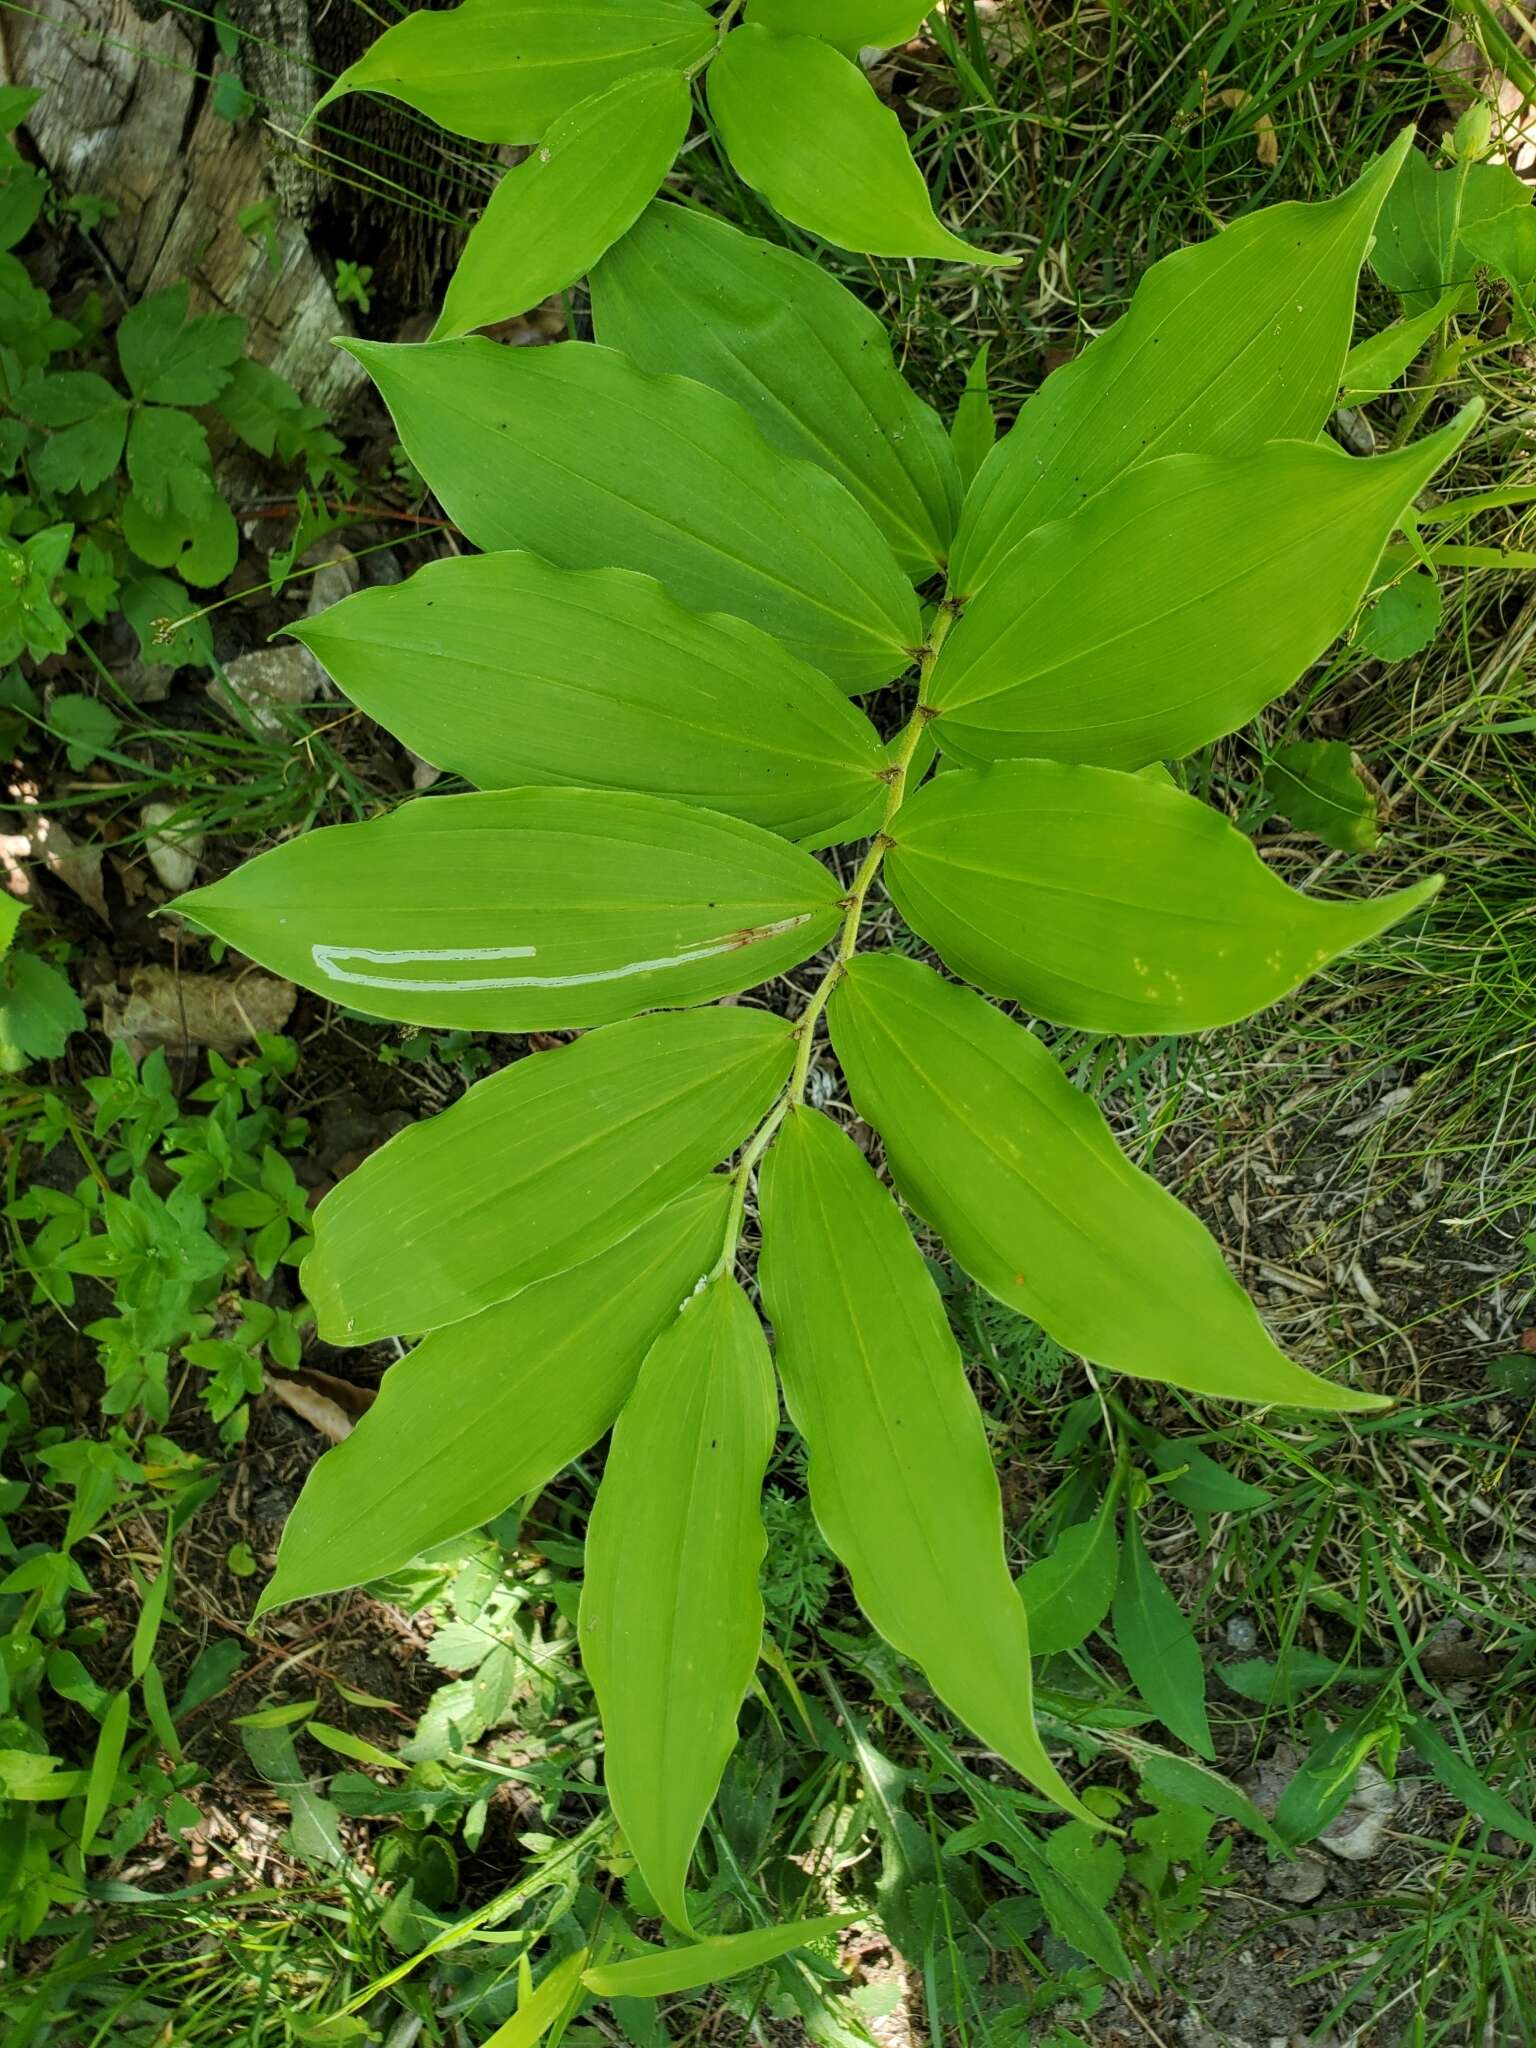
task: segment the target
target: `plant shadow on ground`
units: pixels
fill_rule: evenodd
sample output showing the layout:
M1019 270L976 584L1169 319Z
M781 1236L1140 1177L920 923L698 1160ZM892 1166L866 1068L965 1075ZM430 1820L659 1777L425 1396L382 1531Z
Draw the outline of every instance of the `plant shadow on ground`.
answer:
M771 1475L769 1625L775 1647L704 1849L718 1894L760 1915L830 1887L864 1913L840 1948L852 1999L777 1976L577 2039L1049 2043L1524 2042L1536 2003L1536 1897L1519 1840L1466 1807L1402 1732L1425 1717L1515 1803L1528 1767L1536 1544L1529 1451L1536 974L1529 594L1509 573L1475 568L1447 577L1447 622L1427 652L1385 665L1349 646L1246 734L1188 765L1192 787L1255 831L1289 881L1343 891L1443 868L1448 886L1424 925L1351 957L1270 1016L1207 1039L1061 1042L1135 1154L1212 1225L1283 1345L1309 1365L1350 1357L1400 1408L1356 1427L1220 1416L1176 1395L1088 1380L1043 1337L947 1274L948 1298L998 1458L1018 1570L1101 1499L1119 1445L1155 1436L1223 1468L1228 1494L1163 1488L1148 1543L1209 1664L1217 1765L1264 1805L1330 1727L1354 1729L1370 1762L1326 1838L1286 1863L1231 1819L1201 1829L1135 1748L1158 1737L1113 1658L1087 1644L1044 1667L1043 1704L1131 1830L1110 1853L1057 1828L1055 1861L1117 1914L1137 1976L1116 1985L1039 1912L1008 1827L1038 1810L1015 1796L868 1635L810 1524L793 1458ZM176 1591L156 1650L173 1710L200 1666L214 1687L178 1720L203 1820L127 1846L93 1899L95 1950L60 1916L0 2000L16 2041L482 2040L513 2007L515 1944L599 1900L645 1920L648 1901L601 1831L593 1706L571 1652L581 1533L596 1484L595 1457L483 1534L377 1589L249 1620L286 1509L325 1439L268 1398L231 1445L188 1380L160 1429L218 1485L176 1542ZM982 340L1000 414L1116 314L1149 261L1251 206L1334 191L1407 120L1436 135L1453 111L1427 61L1459 19L1431 6L1052 11L1028 24L1007 8L954 7L941 40L888 59L881 74L951 219L1026 256L1011 277L821 256L892 320L909 377L948 414ZM410 768L362 721L231 745L181 691L136 737L116 792L49 791L99 830L165 785L205 802L219 866L283 826L354 814L409 783ZM318 1185L405 1117L452 1100L481 1048L354 1023L303 999L290 1027L300 1060L277 1094L316 1134L295 1159ZM1267 812L1262 766L1298 736L1346 739L1376 782L1388 836L1372 854L1332 854ZM162 1518L133 1508L97 1533L90 1661L120 1674L161 1548ZM85 1427L94 1407L94 1351L44 1306L21 1303L9 1340L32 1374L32 1429ZM704 147L683 159L688 186L729 219L781 236ZM1465 450L1447 492L1532 480L1515 438ZM309 1347L305 1366L367 1391L394 1354ZM1530 416L1530 361L1497 370L1496 417ZM1518 507L1488 517L1476 538L1518 550L1536 525ZM385 1988L379 1982L449 1925L463 1935L427 1966ZM89 1755L96 1725L61 1708L59 1753ZM13 1530L23 1541L62 1512L45 1483ZM123 923L128 958L168 943L147 920ZM483 1938L466 1917L526 1885ZM78 1039L73 1084L104 1063Z

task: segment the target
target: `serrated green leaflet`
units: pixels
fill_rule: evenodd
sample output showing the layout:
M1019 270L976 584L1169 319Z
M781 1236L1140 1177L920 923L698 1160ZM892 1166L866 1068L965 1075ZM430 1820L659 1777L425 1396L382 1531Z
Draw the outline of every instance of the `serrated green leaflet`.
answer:
M691 107L687 85L679 71L648 70L620 80L554 120L537 149L501 180L469 237L448 286L432 339L452 336L508 318L572 283L636 220L665 175L687 131Z
M1482 409L1474 402L1450 426L1395 454L1362 461L1318 445L1278 441L1247 457L1173 456L1129 471L1075 515L1032 533L970 604L939 655L929 694L941 747L963 763L1030 755L1128 769L1180 756L1239 726L1290 685L1348 624L1399 518L1468 433Z
M257 1611L383 1577L434 1546L490 1520L514 1501L541 1488L610 1428L652 1343L718 1256L728 1197L727 1181L711 1176L596 1258L523 1290L512 1299L427 1338L385 1374L377 1398L351 1433L316 1464L283 1531L275 1573Z
M1176 251L1149 269L1121 321L1045 382L983 465L969 494L954 555L952 589L973 595L1031 530L1071 512L1136 464L1179 453L1244 454L1271 440L1316 437L1334 407L1351 336L1359 270L1380 208L1412 140L1408 131L1347 192L1329 202L1284 204L1249 214L1204 243Z
M1122 1155L1096 1106L1072 1085L1040 1041L971 992L946 983L923 965L891 955L861 955L851 962L828 1007L833 1039L858 1110L882 1135L896 1182L918 1213L939 1232L958 1262L991 1293L1038 1321L1060 1344L1112 1369L1225 1398L1335 1410L1365 1410L1385 1402L1297 1367L1275 1347L1202 1224Z
M788 1075L794 1050L787 1023L766 1013L736 1008L713 1008L638 1018L522 1060L479 1083L451 1109L394 1137L329 1194L316 1212L316 1244L301 1273L322 1334L331 1342L361 1344L398 1331L422 1332L454 1323L603 1252L683 1193L736 1147L765 1113Z
M807 35L779 35L749 23L729 33L707 75L710 110L735 170L787 219L838 246L880 255L940 257L984 265L1015 263L968 245L940 224L895 114L881 104L857 65L827 43Z
M983 1425L936 1289L898 1211L855 1145L820 1113L800 1105L788 1116L767 1158L762 1180L762 1283L789 1413L808 1446L812 1508L828 1544L847 1566L860 1607L890 1643L921 1666L940 1698L1026 1779L1080 1818L1090 1819L1047 1755L1034 1728L1026 1615L1004 1561L1001 1502Z
M214 399L229 381L244 344L246 323L234 314L190 314L188 285L183 281L140 301L125 313L116 331L119 365L136 399L178 406L201 405Z
M824 470L771 448L743 408L686 377L649 375L615 351L581 343L512 350L472 337L415 346L348 343L380 388L406 448L453 520L476 545L487 550L528 547L565 568L619 567L654 575L689 609L727 611L765 629L851 692L871 688L903 670L922 633L916 598L868 514Z
M311 120L343 94L367 89L398 97L455 133L488 142L534 143L557 118L593 94L638 71L663 66L682 71L708 52L716 32L707 14L691 0L585 0L575 8L566 0L467 0L455 9L438 12L424 7L397 22L333 83L316 105Z
M652 1346L618 1422L590 1520L580 1615L580 1643L603 1723L605 1783L626 1842L668 1920L692 1933L684 1887L692 1851L735 1741L738 1712L756 1664L763 1622L757 1579L765 1543L758 1502L779 1416L772 1366L757 1315L735 1280L721 1274L684 1306Z
M645 370L674 370L710 385L743 404L773 445L819 464L845 485L869 513L909 574L923 578L944 561L959 514L961 491L958 467L937 414L918 399L897 369L883 324L857 298L813 262L700 213L658 202L607 254L589 279L596 339L624 351Z
M1382 932L1430 899L1440 885L1435 878L1366 902L1326 902L1289 889L1220 813L1167 785L1099 768L1021 761L940 776L921 789L892 822L885 873L896 907L957 974L1054 1022L1105 1032L1146 1033L1202 1030L1247 1016L1279 999L1336 955Z
M690 1946L658 1951L587 1969L582 1980L588 1989L606 1998L655 1997L722 1982L824 1938L850 1922L854 1915L837 1915L797 1921L706 1940Z
M460 1028L517 1031L601 1025L662 1005L700 1003L752 986L814 953L837 929L841 884L822 864L758 826L662 798L606 791L529 788L418 800L362 825L334 827L292 838L220 882L178 899L179 911L280 974L371 1015Z
M545 784L636 790L700 805L796 837L833 829L868 807L885 759L873 727L826 677L741 620L687 611L654 579L621 570L559 570L532 553L506 552L430 563L403 585L366 589L294 629L350 698L427 759L486 789Z

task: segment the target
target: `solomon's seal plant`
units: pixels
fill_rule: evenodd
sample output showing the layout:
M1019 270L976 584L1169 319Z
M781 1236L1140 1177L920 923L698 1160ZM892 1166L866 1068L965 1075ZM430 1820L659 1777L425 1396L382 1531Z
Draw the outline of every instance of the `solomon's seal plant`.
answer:
M602 1713L612 1805L652 1894L685 1931L690 1854L724 1767L759 1646L760 1485L778 1421L774 1371L807 1449L813 1511L870 1621L981 1739L1067 1812L1093 1821L1035 1733L1026 1609L1007 1570L997 1480L941 1301L890 1187L807 1087L828 1040L903 1199L980 1284L1097 1366L1227 1400L1364 1411L1384 1398L1286 1359L1198 1221L1120 1153L1101 1114L1005 1001L1051 1023L1113 1033L1200 1031L1250 1014L1427 901L1434 879L1371 901L1330 901L1287 888L1221 814L1182 792L1164 765L1238 727L1291 685L1351 621L1392 536L1472 419L1368 460L1324 440L1350 342L1358 273L1407 138L1336 200L1267 209L1154 266L1121 322L1042 386L964 488L951 439L900 378L879 323L814 265L684 209L656 204L592 273L596 343L507 350L477 337L355 349L386 398L407 451L479 555L433 563L400 588L366 590L297 630L356 704L477 791L415 800L374 821L296 836L180 907L277 973L380 1017L451 1029L584 1034L479 1081L453 1108L392 1140L323 1201L303 1278L326 1339L417 1338L353 1436L322 1459L288 1526L266 1606L372 1579L503 1509L614 1430L591 1527L579 1634ZM876 884L948 974L868 937ZM794 1016L748 993L816 955L827 963ZM908 716L888 744L853 699L907 677ZM763 1322L737 1267L753 1187L761 1221ZM860 844L840 872L811 849Z

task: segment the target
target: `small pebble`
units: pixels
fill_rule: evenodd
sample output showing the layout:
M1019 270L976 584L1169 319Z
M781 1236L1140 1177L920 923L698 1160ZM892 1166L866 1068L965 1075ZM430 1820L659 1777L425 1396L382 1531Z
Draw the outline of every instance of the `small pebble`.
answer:
M201 833L183 826L163 830L184 806L152 801L140 810L140 823L145 835L145 852L156 875L168 889L178 894L191 888L206 841Z
M1228 1647L1239 1654L1251 1654L1257 1646L1257 1631L1252 1618L1246 1615L1235 1615L1226 1622L1225 1634Z

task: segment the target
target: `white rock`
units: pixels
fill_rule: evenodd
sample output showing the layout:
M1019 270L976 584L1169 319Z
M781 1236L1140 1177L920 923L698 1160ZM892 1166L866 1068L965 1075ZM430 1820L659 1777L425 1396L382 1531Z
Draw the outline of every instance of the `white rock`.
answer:
M225 665L223 673L229 689L215 675L206 686L209 697L232 720L238 717L228 699L232 690L250 714L259 732L268 736L283 736L290 728L283 714L330 691L329 679L306 647L293 643L264 648L236 658Z
M306 615L312 618L355 592L359 583L359 570L356 560L343 549L333 548L310 579L310 587Z
M168 889L179 894L193 885L205 843L203 834L197 830L171 824L182 807L162 802L154 802L142 806L139 823L145 834L144 848L153 870Z
M1378 1854L1398 1808L1399 1792L1369 1760L1362 1764L1347 1805L1320 1835L1320 1845L1339 1858L1350 1861L1366 1861Z

